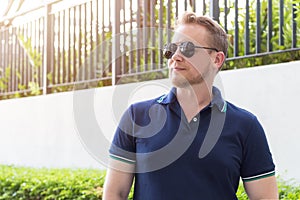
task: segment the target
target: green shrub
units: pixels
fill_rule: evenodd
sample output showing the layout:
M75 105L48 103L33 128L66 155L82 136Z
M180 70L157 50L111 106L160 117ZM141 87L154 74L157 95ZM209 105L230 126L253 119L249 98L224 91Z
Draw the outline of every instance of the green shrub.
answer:
M295 182L292 180L283 180L282 178L278 177L277 176L277 180L279 195L279 199L284 200L299 200L300 198L300 185ZM236 193L239 200L249 200L245 191L242 184L240 184L238 189L237 193Z
M21 167L7 166L0 166L0 200L36 200L43 199L47 200L78 199L76 200L85 199L91 200L96 199L101 199L102 195L102 188L105 176L105 172L103 171L91 169L46 169L45 168L39 169Z
M292 180L286 181L283 180L279 178L278 184L279 192L280 199L285 200L299 200L300 198L300 185Z
M53 169L39 168L41 169L0 165L0 200L78 200L82 200L84 199L89 200L102 199L103 186L105 175L105 171L90 169ZM300 185L299 185L292 181L285 181L278 177L278 186L280 199L287 200L296 200L300 199ZM248 198L241 183L237 192L237 196L239 200L248 200ZM128 199L132 199L133 191L131 191Z

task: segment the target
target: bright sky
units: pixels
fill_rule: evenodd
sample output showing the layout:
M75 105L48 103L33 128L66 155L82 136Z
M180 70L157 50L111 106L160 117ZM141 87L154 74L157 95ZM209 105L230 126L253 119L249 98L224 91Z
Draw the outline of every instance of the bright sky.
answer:
M0 7L0 17L2 17L4 11L7 5L7 1L5 1L1 3L2 5Z
M21 12L24 11L28 10L32 8L34 8L45 3L46 2L50 0L34 0L34 4L32 3L33 1L31 0L25 0L20 9ZM2 0L0 8L0 18L2 17L7 6L8 2L8 0ZM18 3L20 1L16 0L12 6L11 9L11 11L15 12L14 11L17 9Z

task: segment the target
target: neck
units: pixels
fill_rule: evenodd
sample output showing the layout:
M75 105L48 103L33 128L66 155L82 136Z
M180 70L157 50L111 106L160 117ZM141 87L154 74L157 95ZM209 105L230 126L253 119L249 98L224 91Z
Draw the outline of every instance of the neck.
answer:
M198 85L193 85L189 87L183 88L177 88L177 97L178 101L182 108L188 120L189 121L205 107L211 102L212 96L212 85L200 84L196 84Z

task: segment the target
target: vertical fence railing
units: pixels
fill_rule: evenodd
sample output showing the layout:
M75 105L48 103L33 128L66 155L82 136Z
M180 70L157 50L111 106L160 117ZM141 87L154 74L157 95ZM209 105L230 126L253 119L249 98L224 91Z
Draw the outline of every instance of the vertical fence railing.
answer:
M238 57L239 55L239 13L238 0L235 0L234 7L235 14L234 21L234 57Z
M245 0L245 32L244 37L245 41L244 46L244 54L247 55L250 53L250 35L249 20L250 22L249 0Z
M51 93L50 92L48 87L49 83L49 80L46 73L50 71L51 61L51 57L53 54L53 52L51 46L53 40L52 39L51 27L53 27L53 22L52 18L49 14L51 11L51 6L49 5L48 4L45 8L45 16L44 21L45 27L44 37L43 39L44 43L43 56L44 54L43 71L43 94Z
M112 83L113 85L117 84L118 80L118 74L120 74L121 58L120 59L121 54L119 46L121 38L120 35L120 23L118 23L117 19L120 19L121 6L119 0L114 0L114 2L113 7L115 8L114 11L113 15L114 17L112 32L113 37L113 41L112 48L113 46L112 53Z
M279 3L279 45L282 46L284 45L284 33L283 29L284 25L284 0L280 0Z
M296 1L290 0L177 0L84 0L79 5L68 1L56 0L46 5L0 20L0 99L22 96L45 94L56 92L132 82L143 80L163 78L167 76L166 60L162 56L162 49L165 43L170 42L176 17L186 10L193 11L198 14L209 15L221 24L228 33L230 43L229 47L228 60L269 54L284 51L292 51L299 50L300 39L299 34L299 18L300 5Z
M292 33L293 31L292 36L292 48L296 48L297 46L297 20L296 22L297 15L297 11L296 7L298 6L298 14L299 12L299 3L300 5L299 1L298 3L293 2L292 5L292 31L293 29ZM300 23L299 21L298 19L298 23Z
M270 52L273 50L272 40L273 36L273 9L272 11L273 7L272 0L268 0L268 15L267 19L268 23L267 22L268 26L268 30L267 33L268 31L267 38L267 51Z
M260 0L257 0L256 3L256 50L255 52L256 54L261 53L261 22L260 24L261 20L261 4Z

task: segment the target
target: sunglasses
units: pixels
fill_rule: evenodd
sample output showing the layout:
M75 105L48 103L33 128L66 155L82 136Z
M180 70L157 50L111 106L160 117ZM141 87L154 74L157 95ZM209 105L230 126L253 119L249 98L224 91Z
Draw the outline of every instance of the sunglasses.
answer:
M165 45L163 50L163 54L165 58L169 59L174 55L177 50L177 49L179 45L181 54L188 58L192 57L193 56L195 52L195 48L207 49L212 50L218 52L219 52L219 50L215 48L205 47L199 46L195 46L192 42L186 41L188 42L183 42L178 45L174 43L169 43Z

